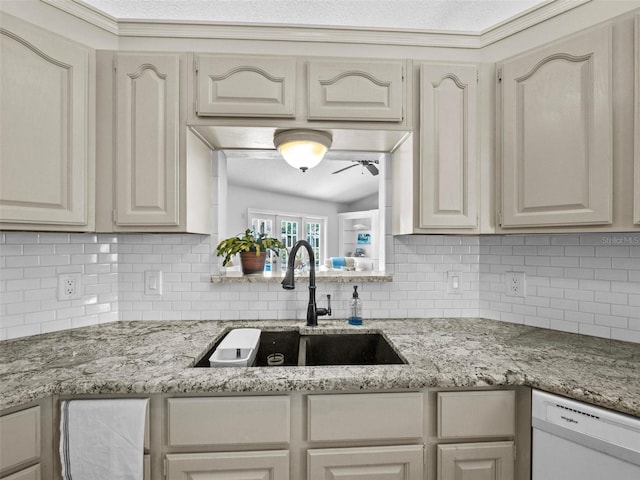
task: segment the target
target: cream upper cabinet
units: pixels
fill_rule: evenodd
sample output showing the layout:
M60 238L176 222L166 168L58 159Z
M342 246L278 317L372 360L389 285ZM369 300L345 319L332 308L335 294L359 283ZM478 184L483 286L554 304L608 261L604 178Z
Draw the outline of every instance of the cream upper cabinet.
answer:
M180 232L211 233L210 209L211 173L211 150L185 127L186 107L181 91L186 83L186 56L178 54L132 53L115 55L111 52L98 52L98 107L102 113L98 119L98 174L101 180L98 186L98 231Z
M179 224L179 132L180 128L179 109L180 92L179 73L179 54L150 55L119 54L115 63L116 84L116 163L115 167L116 189L116 206L115 224L120 226L137 225L162 225L175 226Z
M399 61L379 62L370 61L364 62L345 60L309 60L307 64L308 92L308 112L307 116L309 120L334 120L402 122L404 117L405 86L404 77L405 62Z
M3 14L0 26L0 126L0 226L4 229L87 231L94 229L94 178L95 158L93 129L93 83L94 51Z
M502 96L501 115L501 149L502 227L564 226L610 224L612 220L612 92L611 84L612 66L611 54L612 42L611 27L607 25L580 35L556 42L505 62L497 67Z
M634 224L640 224L640 13L635 16L635 47L634 45L635 57L635 126L634 130L635 140L634 187Z
M422 64L420 70L421 125L420 142L420 228L470 229L478 227L477 173L477 89L478 73L475 65L444 65Z
M295 116L296 84L296 58L285 58L262 56L253 56L195 55L196 79L196 115L203 116L275 117L291 118Z

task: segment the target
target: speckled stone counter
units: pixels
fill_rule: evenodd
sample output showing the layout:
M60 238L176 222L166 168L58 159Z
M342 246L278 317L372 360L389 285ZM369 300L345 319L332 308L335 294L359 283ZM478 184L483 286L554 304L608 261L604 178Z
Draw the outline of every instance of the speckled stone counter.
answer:
M341 272L331 271L319 271L315 273L316 283L350 283L354 282L363 283L390 282L393 280L393 275L384 272L358 271L345 271ZM215 275L210 277L211 283L218 284L223 283L227 284L252 283L280 283L284 277L284 272L274 273L267 273L244 275L238 271L221 275ZM309 277L308 272L301 274L296 274L295 279L297 283L309 283Z
M246 322L188 321L119 322L0 342L0 408L7 408L52 395L113 394L176 392L273 392L292 391L418 389L428 387L472 387L510 385L527 385L640 417L640 344L615 341L480 319L420 319L416 320L368 320L363 327L349 327L345 321L324 320L317 329L309 329L300 321L264 321ZM382 331L407 361L407 365L308 367L212 368L190 368L215 342L218 337L228 329L247 325L272 329L298 328L320 334L341 331Z

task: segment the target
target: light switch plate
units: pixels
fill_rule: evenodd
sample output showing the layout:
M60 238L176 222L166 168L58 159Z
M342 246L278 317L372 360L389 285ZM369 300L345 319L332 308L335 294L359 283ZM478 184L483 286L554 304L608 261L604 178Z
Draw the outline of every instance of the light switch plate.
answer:
M162 279L162 271L152 270L154 271L145 271L144 274L145 295L162 295L162 288L163 284Z
M462 285L461 287L462 279L462 272L458 271L447 271L447 294L460 294L462 290Z

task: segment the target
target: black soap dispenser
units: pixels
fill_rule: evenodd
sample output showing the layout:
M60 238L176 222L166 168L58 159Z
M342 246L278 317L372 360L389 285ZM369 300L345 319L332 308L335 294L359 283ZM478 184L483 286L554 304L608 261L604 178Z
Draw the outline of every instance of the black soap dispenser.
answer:
M354 286L354 291L352 297L350 301L350 310L348 320L349 325L362 325L363 321L362 316L362 303L358 295L357 286Z

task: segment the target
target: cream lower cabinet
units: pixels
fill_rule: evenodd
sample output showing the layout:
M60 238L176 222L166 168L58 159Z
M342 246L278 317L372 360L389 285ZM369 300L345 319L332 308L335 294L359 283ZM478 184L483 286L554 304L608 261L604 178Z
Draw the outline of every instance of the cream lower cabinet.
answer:
M346 394L308 395L307 400L308 444L314 448L307 449L307 480L320 480L330 478L347 480L371 477L399 480L422 480L424 468L424 448L422 442L424 423L424 395L419 392L400 393ZM334 442L351 446L338 448L319 448ZM384 442L384 446L357 446Z
M496 442L438 445L438 461L437 480L509 480L514 478L514 442Z
M423 480L424 453L422 445L406 445L401 446L373 447L340 448L330 449L313 449L308 451L308 475L307 480L324 480L328 479L351 480L359 480L363 478L382 478L386 480Z
M95 159L94 144L93 73L95 53L89 49L23 22L3 13L0 25L0 126L0 228L15 230L39 230L94 231L94 177Z
M0 477L4 480L41 480L43 450L42 446L50 444L50 438L42 438L51 430L43 429L41 420L42 414L42 406L36 406L0 416ZM44 478L51 478L46 474Z
M41 480L41 474L40 465L36 465L20 471L12 475L6 477L2 477L2 480Z
M573 37L553 43L497 65L501 97L500 122L501 139L498 143L502 158L500 183L502 198L498 220L503 228L612 224L613 218L612 170L613 166L612 129L612 28L608 25Z
M227 480L245 480L249 479L272 480L289 480L289 451L279 450L281 451L258 451L188 454L167 454L166 459L166 480L218 480L223 478Z
M516 392L511 390L496 390L492 391L457 391L437 393L436 415L438 444L436 457L437 467L437 480L512 480L516 479L515 472L516 403ZM522 472L518 478L528 478L528 472ZM493 439L506 439L498 441L490 441Z
M164 469L169 480L206 479L244 479L289 480L290 404L289 396L275 395L269 396L196 397L184 398L169 398L166 402L168 447L173 451L166 455ZM188 453L173 453L176 449Z

